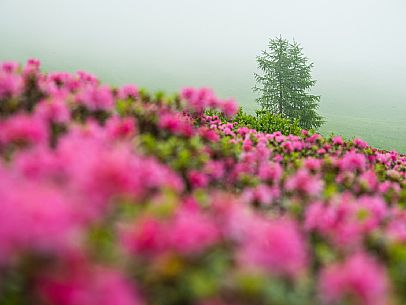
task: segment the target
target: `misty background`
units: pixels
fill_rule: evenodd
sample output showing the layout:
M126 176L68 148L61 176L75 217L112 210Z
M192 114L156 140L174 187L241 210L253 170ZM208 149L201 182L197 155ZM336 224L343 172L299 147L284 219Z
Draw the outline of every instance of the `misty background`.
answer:
M388 150L395 149L406 153L406 3L402 0L375 1L371 0L344 0L338 1L316 0L286 0L282 1L258 0L247 1L191 0L154 1L142 0L66 0L0 0L0 60L16 60L22 62L31 57L40 59L46 71L69 71L84 70L94 73L103 81L116 85L131 83L153 90L162 90L172 93L185 86L211 86L222 98L233 97L248 111L254 111L257 107L252 90L256 68L256 57L267 45L269 39L280 35L290 40L294 39L302 45L304 53L314 64L313 77L318 82L312 93L321 95L320 111L328 121L320 130L325 135L333 133L348 137L361 137L374 146Z

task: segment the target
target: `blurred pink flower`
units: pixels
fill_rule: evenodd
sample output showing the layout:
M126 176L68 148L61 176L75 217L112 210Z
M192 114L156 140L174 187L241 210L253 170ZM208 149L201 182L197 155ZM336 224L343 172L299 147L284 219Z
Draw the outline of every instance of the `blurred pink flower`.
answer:
M224 100L226 101L222 102L221 107L222 112L228 117L231 117L238 113L238 107L235 101L231 99L228 100Z
M376 305L389 304L388 291L388 281L384 269L371 257L363 253L358 253L348 258L342 263L337 263L326 267L321 273L319 282L319 286L321 297L326 303L338 303L345 300L348 297L352 297L358 304L365 305Z
M188 178L190 183L193 188L203 188L207 186L209 182L209 179L206 174L203 173L196 170L190 170L188 174Z
M112 110L114 107L114 101L112 93L110 88L106 86L101 86L97 87L97 86L88 85L81 89L77 96L77 101L82 105L86 107L91 111L102 110Z
M96 76L88 72L79 70L76 73L80 82L86 86L89 85L96 86L100 83L99 82Z
M245 266L251 266L277 273L283 275L295 276L301 273L307 267L307 251L305 242L299 231L296 223L290 220L281 219L277 220L267 220L257 221L247 228L247 235L240 246L239 255L240 262Z
M309 196L315 196L319 195L323 188L324 182L319 178L310 174L306 169L300 169L292 176L288 178L285 184L286 190L293 192L299 192Z
M21 76L10 73L6 73L2 71L0 71L0 100L8 98L12 98L16 97L21 94L24 88L24 82Z
M143 302L131 283L118 271L105 268L88 266L83 263L78 266L74 266L64 272L43 277L39 280L38 289L43 300L52 305L141 305Z
M333 144L336 145L340 146L343 145L344 142L341 136L336 136L331 140L333 140Z
M203 138L211 142L217 142L220 138L220 136L213 130L206 127L200 127L198 130L198 134Z
M165 113L160 115L159 120L158 126L163 129L167 130L174 134L181 135L189 137L193 135L193 126L187 121L185 117L182 116L177 113Z
M273 184L277 184L280 180L283 172L283 170L280 164L275 162L271 162L267 161L269 162L263 162L265 163L259 165L258 173L258 177L263 181L272 182Z
M19 144L38 144L45 143L48 138L48 130L46 125L44 121L37 117L26 114L21 113L8 118L4 121L0 121L0 144L18 143Z
M37 59L31 58L33 59L29 59L26 64L23 68L23 75L26 76L35 75L39 72L40 66L41 64L39 60Z
M117 139L130 138L134 136L136 132L136 122L134 118L133 117L129 117L121 118L117 116L114 116L107 120L106 124L106 128L107 132L112 139Z
M358 247L364 236L377 228L384 220L388 212L384 201L378 197L363 196L356 200L347 194L340 197L335 197L333 202L326 204L318 202L312 203L307 209L305 215L305 228L308 230L315 230L332 241L336 245L340 247L353 248Z
M57 123L67 123L70 119L70 111L63 97L57 97L50 99L44 100L37 104L35 110L35 114L45 121Z
M263 184L261 184L253 188L246 188L242 194L241 197L245 201L249 202L250 203L257 202L263 205L271 205L274 200L279 198L280 196L280 189L277 187L268 187L270 186Z
M138 220L135 224L124 228L121 232L121 243L124 248L131 253L137 255L142 255L151 256L159 254L165 250L166 235L166 231L163 225L157 219L151 218L143 218Z
M118 91L118 96L120 99L135 98L137 97L139 93L138 89L135 85L131 84L129 84L122 86Z
M342 158L339 162L339 166L341 170L346 171L351 171L360 170L360 171L364 170L367 164L366 162L367 162L365 157L363 154L352 152L347 152Z
M50 255L64 255L65 252L77 247L80 242L79 237L80 230L82 223L77 206L74 201L63 192L46 184L42 184L28 181L22 178L6 172L1 174L0 179L0 200L1 204L0 215L0 262L15 259L17 255L22 255L27 252Z
M16 73L19 67L19 63L14 61L5 61L0 63L0 75L2 71L3 72L12 74Z
M362 149L366 148L368 145L368 143L358 138L355 138L353 141L354 145L359 148Z
M174 250L182 254L195 254L200 252L219 241L220 235L216 225L213 220L198 210L178 209L174 219L168 229L168 234L167 236L169 248Z

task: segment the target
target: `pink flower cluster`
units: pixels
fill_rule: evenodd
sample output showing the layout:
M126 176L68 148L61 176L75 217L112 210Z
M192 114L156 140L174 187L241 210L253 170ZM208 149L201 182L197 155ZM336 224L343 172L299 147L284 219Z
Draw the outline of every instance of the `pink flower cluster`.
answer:
M227 116L233 116L238 110L233 100L221 100L209 89L186 88L175 98L139 92L135 85L112 88L99 82L94 75L81 71L73 74L61 72L43 73L37 60L30 60L23 68L12 62L0 64L0 303L22 303L75 305L94 304L110 305L157 304L167 305L184 304L347 304L362 305L403 304L406 300L402 287L406 277L403 272L406 249L406 155L377 150L361 140L346 141L339 137L327 138L305 130L295 135L259 132L234 122L225 122L222 115L207 115L206 110L220 110Z
M233 99L222 100L216 97L211 89L206 88L202 88L198 89L189 87L182 90L180 96L187 101L187 106L194 111L201 112L206 109L212 108L221 110L225 115L230 117L234 115L238 112L238 108L236 104Z
M387 304L388 300L384 297L388 290L388 284L385 272L381 266L372 258L366 254L362 253L357 253L348 258L346 261L329 266L322 271L320 279L320 291L323 299L328 303L332 303L347 300L351 300L363 305L370 305Z

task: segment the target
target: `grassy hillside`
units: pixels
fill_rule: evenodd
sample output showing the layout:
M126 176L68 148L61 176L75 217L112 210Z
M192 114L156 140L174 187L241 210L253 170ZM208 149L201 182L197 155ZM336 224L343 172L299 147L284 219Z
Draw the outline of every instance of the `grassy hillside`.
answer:
M357 117L345 115L324 114L327 120L327 121L320 129L321 133L326 136L332 133L339 134L347 138L359 137L366 140L375 147L387 150L396 150L403 153L406 153L406 125L404 121L396 120L397 121L381 119L373 119L365 117Z

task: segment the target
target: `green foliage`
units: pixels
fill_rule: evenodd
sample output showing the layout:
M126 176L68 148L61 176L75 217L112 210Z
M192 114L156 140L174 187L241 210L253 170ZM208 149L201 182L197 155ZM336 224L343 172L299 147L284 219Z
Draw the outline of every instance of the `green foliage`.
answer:
M153 155L176 170L183 171L189 168L200 168L204 163L208 157L202 150L203 145L198 137L191 138L186 140L178 137L171 137L167 139L158 139L150 134L145 134L140 137L140 149L144 150L146 154Z
M267 111L261 110L256 111L255 115L252 115L245 112L240 108L237 114L233 118L231 122L237 124L234 126L238 128L243 127L247 127L251 129L254 129L259 132L267 133L271 133L279 131L284 135L300 135L302 130L299 124L299 120L291 120L283 117L277 114L274 114ZM215 115L219 117L223 123L231 121L219 112L211 111L206 111L206 115Z
M250 128L254 129L260 132L268 133L272 133L279 130L282 134L287 135L291 134L296 135L300 135L302 129L299 125L299 121L297 119L292 121L289 119L283 118L282 116L265 111L257 111L255 116L245 113L240 109L233 122L237 122L237 126L240 127L246 126Z
M261 56L257 57L258 68L263 74L255 74L256 84L253 90L261 95L257 99L263 110L283 116L294 120L298 120L301 127L306 129L317 128L323 124L323 119L317 112L320 96L313 95L309 93L310 89L315 85L316 81L311 78L311 69L313 66L303 54L302 49L299 44L295 42L291 43L287 40L280 37L275 39L271 39L268 46L270 51L264 50Z

